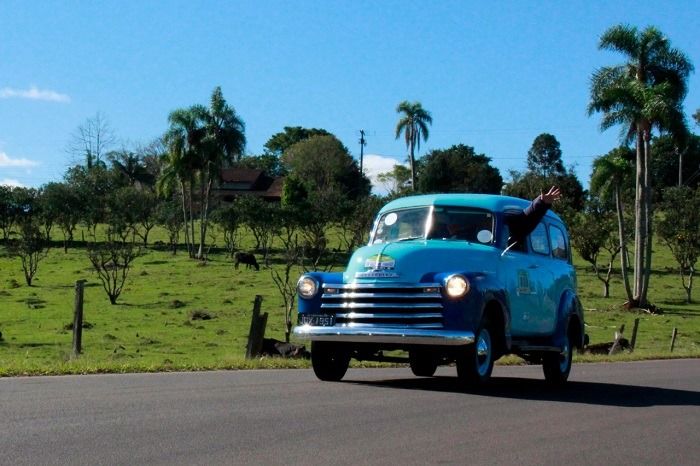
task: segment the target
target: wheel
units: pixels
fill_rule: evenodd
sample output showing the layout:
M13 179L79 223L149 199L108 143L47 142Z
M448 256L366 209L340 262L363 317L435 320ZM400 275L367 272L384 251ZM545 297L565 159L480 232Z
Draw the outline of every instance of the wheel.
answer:
M311 357L313 370L318 379L325 381L338 381L342 379L348 368L350 360L350 353L340 345L329 342L312 341L311 346Z
M545 379L548 383L555 385L559 385L566 382L570 373L573 353L571 345L571 340L568 333L564 336L564 343L560 352L556 353L548 353L543 355L542 362Z
M461 351L456 360L457 372L460 383L469 387L475 387L483 384L489 380L493 369L494 361L494 355L493 342L491 337L491 333L487 324L483 324L477 333L474 344L468 345Z
M422 377L430 377L434 375L438 365L436 359L429 351L411 350L409 353L409 359L410 367L414 375Z

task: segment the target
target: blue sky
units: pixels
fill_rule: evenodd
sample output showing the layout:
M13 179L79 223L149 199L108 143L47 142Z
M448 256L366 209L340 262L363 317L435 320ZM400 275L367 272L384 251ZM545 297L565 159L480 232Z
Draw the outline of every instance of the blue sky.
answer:
M166 130L169 111L197 103L206 104L216 85L246 123L247 154L260 154L267 139L285 126L320 127L334 133L359 159L359 129L366 130L365 165L371 175L406 159L403 140L395 140L396 106L401 100L420 101L434 116L429 140L421 146L421 154L463 142L488 156L506 179L509 170L525 170L527 152L537 134L549 132L560 140L565 166L574 165L583 184L587 187L592 159L618 145L618 130L598 131L599 116L586 116L590 76L595 68L623 61L621 56L597 50L598 37L607 27L620 23L658 27L700 68L700 1L516 1L494 2L448 1L129 1L0 1L0 183L33 186L60 179L75 159L66 149L76 128L100 112L125 146L152 141ZM688 116L700 107L700 78L696 72L690 77L686 108Z

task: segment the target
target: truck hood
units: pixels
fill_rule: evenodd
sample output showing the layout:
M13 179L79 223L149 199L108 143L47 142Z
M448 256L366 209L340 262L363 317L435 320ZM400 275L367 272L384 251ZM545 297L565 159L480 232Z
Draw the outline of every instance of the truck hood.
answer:
M500 251L493 247L464 241L432 240L413 240L371 245L360 248L353 254L343 275L343 283L371 283L375 282L416 283L421 282L424 276L439 273L458 273L481 272L487 273L495 271Z

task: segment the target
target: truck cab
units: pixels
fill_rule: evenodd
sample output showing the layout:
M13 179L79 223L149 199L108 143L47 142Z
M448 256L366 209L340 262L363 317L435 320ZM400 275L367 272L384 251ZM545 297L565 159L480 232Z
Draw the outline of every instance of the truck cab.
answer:
M407 361L416 376L432 376L439 365L455 364L460 382L470 386L481 385L490 378L494 362L504 354L516 354L533 363L542 364L546 381L563 384L569 376L573 348L582 349L585 337L583 311L576 293L576 278L566 226L555 213L549 211L527 237L514 239L510 232L512 224L530 202L507 196L475 194L436 194L401 198L390 202L379 211L367 245L355 250L343 272L313 272L302 275L298 282L298 323L293 332L299 338L311 340L314 373L322 380L335 381L342 379L351 360Z

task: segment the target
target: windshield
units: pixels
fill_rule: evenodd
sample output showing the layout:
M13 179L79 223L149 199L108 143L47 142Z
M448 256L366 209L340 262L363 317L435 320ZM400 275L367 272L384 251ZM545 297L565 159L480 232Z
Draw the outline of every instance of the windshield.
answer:
M382 215L377 222L372 238L371 244L385 243L398 241L424 238L430 211L430 207L420 207L387 212Z
M371 244L375 244L422 239L458 240L476 242L483 244L494 244L494 217L492 213L487 211L461 207L435 206L405 209L388 212L381 215L372 236Z

